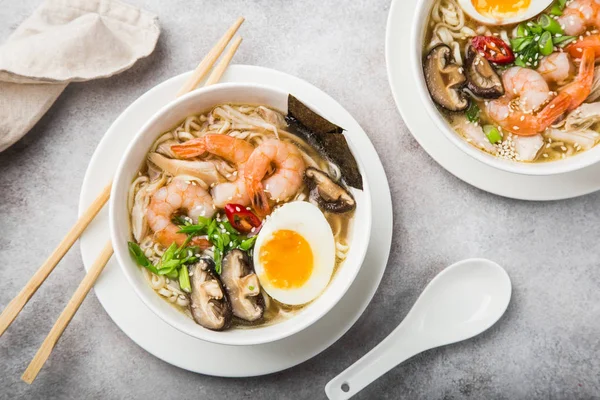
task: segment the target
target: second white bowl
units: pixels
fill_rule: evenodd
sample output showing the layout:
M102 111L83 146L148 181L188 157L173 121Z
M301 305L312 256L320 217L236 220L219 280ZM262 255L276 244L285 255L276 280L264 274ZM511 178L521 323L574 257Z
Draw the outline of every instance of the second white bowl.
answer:
M571 157L551 162L531 163L517 162L501 159L482 151L468 143L453 129L443 117L433 102L427 88L423 71L423 44L430 12L432 7L436 0L418 0L410 41L411 45L410 61L413 73L413 77L416 81L420 99L425 108L432 119L445 136L449 140L461 150L475 159L492 167L509 172L528 175L554 175L579 170L600 161L600 146L596 146L591 149Z

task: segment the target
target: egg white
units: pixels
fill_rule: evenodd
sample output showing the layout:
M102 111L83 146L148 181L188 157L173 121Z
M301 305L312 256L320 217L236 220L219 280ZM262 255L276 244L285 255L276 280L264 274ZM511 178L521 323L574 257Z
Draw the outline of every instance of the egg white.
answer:
M273 298L284 304L293 305L299 305L307 303L318 297L327 286L331 278L335 264L335 240L330 226L320 209L311 203L300 201L285 204L273 212L267 219L258 235L254 249L254 267L262 288ZM313 269L310 277L302 286L287 289L275 287L269 280L263 266L260 261L261 247L270 240L275 232L281 230L291 230L302 236L307 242L313 252Z
M464 12L477 21L487 25L505 25L518 23L532 18L541 13L552 4L553 0L531 0L529 7L516 14L509 14L505 17L499 16L492 17L483 15L479 13L472 3L472 0L458 0L459 5L463 10Z

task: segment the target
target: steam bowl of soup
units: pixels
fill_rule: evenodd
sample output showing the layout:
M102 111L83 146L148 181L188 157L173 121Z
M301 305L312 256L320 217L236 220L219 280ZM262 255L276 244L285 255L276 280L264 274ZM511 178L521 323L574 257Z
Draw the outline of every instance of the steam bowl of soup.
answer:
M446 138L468 155L490 166L509 172L531 175L553 175L577 170L600 161L600 70L594 67L600 42L600 7L592 0L576 0L568 2L555 2L519 23L508 17L504 20L497 15L493 24L475 16L465 5L466 0L419 0L411 40L411 62L421 100L430 115ZM578 11L584 6L594 11L584 15ZM511 13L500 7L495 11ZM482 2L471 1L475 6Z
M143 302L164 321L188 335L211 342L230 345L254 345L279 340L306 328L324 316L345 294L361 267L369 241L371 225L371 203L369 187L357 149L343 128L326 119L326 110L321 110L275 88L253 84L226 83L196 90L166 105L138 132L122 159L115 178L110 199L110 228L115 254L125 275Z

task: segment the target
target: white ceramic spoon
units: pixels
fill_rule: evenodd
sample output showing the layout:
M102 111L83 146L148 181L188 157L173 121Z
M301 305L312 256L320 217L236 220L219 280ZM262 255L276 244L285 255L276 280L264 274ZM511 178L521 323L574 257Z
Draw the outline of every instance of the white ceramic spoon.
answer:
M447 267L430 282L400 325L385 339L366 355L329 382L324 389L330 400L348 399L398 364L417 354L430 349L468 339L481 333L491 327L504 313L509 303L511 295L511 282L505 270L494 262L484 259L467 259Z

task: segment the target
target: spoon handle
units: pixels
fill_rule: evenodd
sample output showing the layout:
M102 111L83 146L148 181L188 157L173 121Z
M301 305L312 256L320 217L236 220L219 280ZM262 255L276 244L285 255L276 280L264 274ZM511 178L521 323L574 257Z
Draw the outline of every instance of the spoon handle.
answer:
M411 330L407 324L402 323L385 339L368 353L333 379L326 385L325 390L326 394L330 400L341 400L348 399L357 393L372 382L400 363L417 354L428 349L426 342Z

